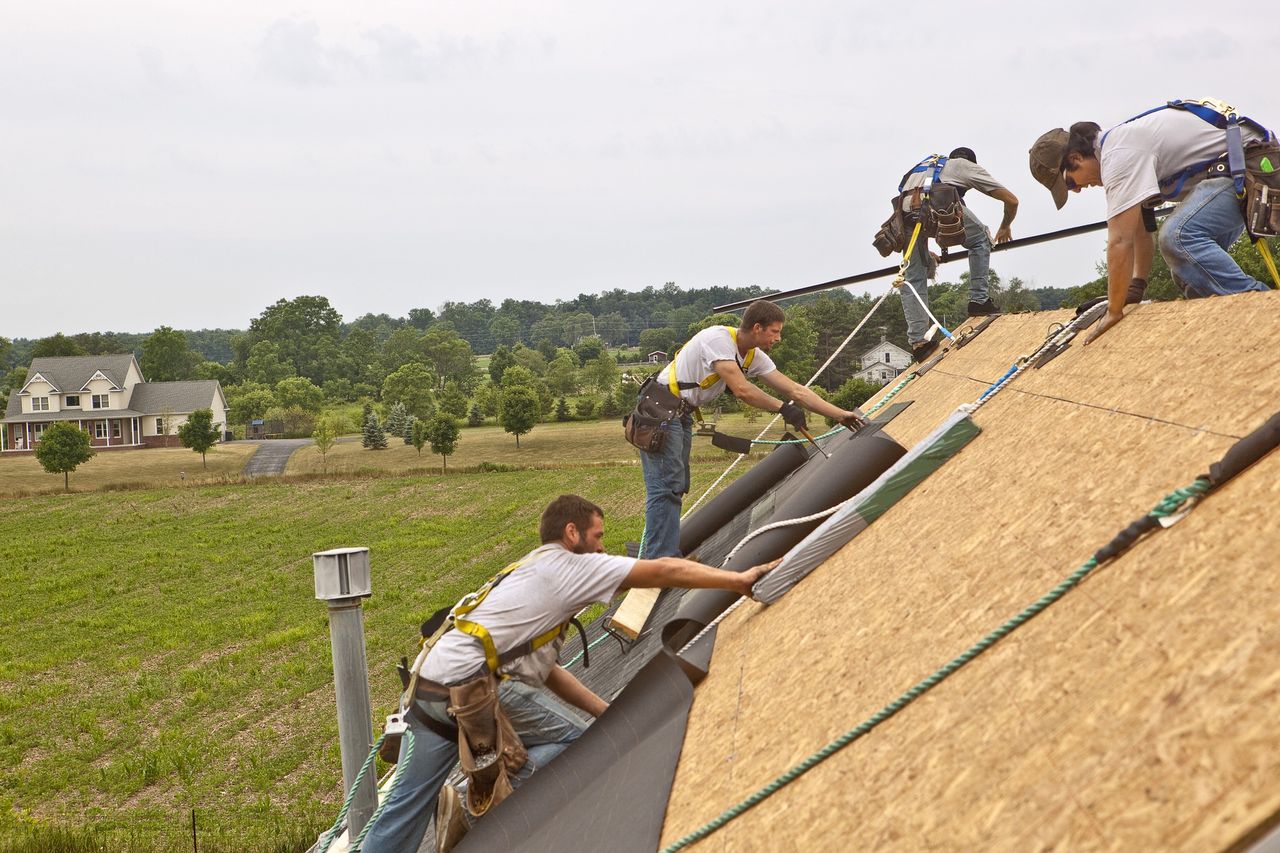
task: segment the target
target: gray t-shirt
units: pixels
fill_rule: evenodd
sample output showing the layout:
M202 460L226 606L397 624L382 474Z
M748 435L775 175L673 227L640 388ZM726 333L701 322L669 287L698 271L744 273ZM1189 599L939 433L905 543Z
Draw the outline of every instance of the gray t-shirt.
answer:
M548 543L529 553L525 563L502 580L466 618L485 627L500 654L534 638L565 622L588 604L611 600L636 562L633 558L600 554L574 554L557 543ZM455 629L445 633L430 651L420 671L423 677L444 685L457 684L475 675L485 667L484 647L479 639ZM510 663L520 680L541 685L555 663L554 655L533 653Z
M1160 180L1173 177L1186 168L1213 159L1226 153L1225 131L1184 110L1171 108L1161 110L1113 128L1097 137L1101 179L1106 195L1108 220L1144 201L1161 198ZM1189 177L1174 200L1181 200L1206 176L1206 171L1199 170ZM1241 124L1242 140L1246 144L1262 137L1251 126Z
M966 189L975 189L987 195L1006 188L994 179L987 170L973 162L962 158L948 158L940 173L939 179L944 183ZM904 184L903 191L922 187L932 171L931 167L927 170L910 174Z

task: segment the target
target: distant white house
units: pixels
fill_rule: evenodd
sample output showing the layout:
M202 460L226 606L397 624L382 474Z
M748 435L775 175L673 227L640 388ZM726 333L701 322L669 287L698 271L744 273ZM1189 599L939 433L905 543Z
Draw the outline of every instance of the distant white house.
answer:
M881 386L897 378L901 372L911 365L913 360L910 352L888 341L882 336L881 341L860 356L861 369L853 377Z
M89 433L93 447L105 449L151 446L177 445L177 430L196 409L211 408L216 429L225 430L227 403L217 380L178 381L146 383L133 354L114 355L35 358L31 363L24 386L10 394L6 415L0 423L0 450L7 452L32 451L50 424L69 421Z

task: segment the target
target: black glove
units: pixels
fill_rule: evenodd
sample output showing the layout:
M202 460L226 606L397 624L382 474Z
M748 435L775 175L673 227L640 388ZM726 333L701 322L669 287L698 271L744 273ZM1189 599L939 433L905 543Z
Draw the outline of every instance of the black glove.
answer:
M779 413L787 424L799 430L803 430L807 429L807 425L804 411L793 402L787 401L782 404Z

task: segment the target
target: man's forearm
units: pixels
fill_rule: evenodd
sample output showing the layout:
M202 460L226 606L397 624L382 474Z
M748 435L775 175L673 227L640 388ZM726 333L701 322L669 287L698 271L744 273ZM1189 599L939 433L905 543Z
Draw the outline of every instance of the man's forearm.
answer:
M1016 216L1019 202L1015 201L1005 201L1003 212L1003 216L1000 227L1002 229L1008 229Z
M749 574L715 568L679 557L663 557L655 559L641 559L636 562L625 582L627 587L706 589L724 589L743 594L749 593L754 577Z
M584 685L574 676L562 667L556 664L548 674L545 685L554 694L567 703L582 710L592 716L597 717L607 709L608 705L604 700Z
M802 386L797 386L793 391L792 398L804 408L810 411L838 421L845 416L845 411L823 399L809 388Z
M1155 234L1148 235L1145 231L1135 238L1135 256L1132 274L1134 278L1148 280L1153 262L1155 247Z
M1135 264L1136 254L1132 238L1127 234L1110 240L1107 251L1108 267L1108 305L1109 313L1116 314L1122 313Z

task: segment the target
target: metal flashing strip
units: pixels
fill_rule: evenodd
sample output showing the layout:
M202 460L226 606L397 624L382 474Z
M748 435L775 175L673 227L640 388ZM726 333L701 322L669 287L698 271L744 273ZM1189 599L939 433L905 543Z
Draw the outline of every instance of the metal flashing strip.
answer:
M981 431L966 412L957 410L897 462L790 550L778 567L759 580L753 588L753 598L766 604L775 602L835 552L881 516L894 504L966 446Z

